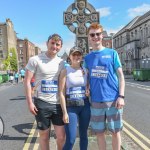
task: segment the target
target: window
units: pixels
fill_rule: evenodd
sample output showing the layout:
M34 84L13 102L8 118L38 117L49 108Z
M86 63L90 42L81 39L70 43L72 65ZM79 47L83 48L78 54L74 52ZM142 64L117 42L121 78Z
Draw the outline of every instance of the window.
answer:
M148 35L148 27L146 27L146 38Z
M2 29L0 27L0 36L2 33Z
M19 44L19 47L23 47L23 44Z
M2 39L0 37L0 47L2 47Z
M20 57L20 62L23 62L23 57Z
M106 47L109 47L109 42L107 42L106 45Z
M135 30L135 36L137 39L137 30Z
M22 49L20 49L20 55L24 54L23 53Z
M4 51L0 50L0 58L3 58L3 52Z
M132 31L131 34L131 38L135 37L134 36Z

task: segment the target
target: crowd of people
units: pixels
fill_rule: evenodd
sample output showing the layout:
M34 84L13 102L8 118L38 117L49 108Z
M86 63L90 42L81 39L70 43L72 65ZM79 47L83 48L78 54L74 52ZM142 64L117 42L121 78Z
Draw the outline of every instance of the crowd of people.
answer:
M20 80L21 81L24 82L25 73L25 69L21 68L20 71L11 71L13 70L7 71L7 75L9 76L9 80L11 83L15 83L18 84Z
M124 101L125 82L121 64L118 54L114 49L107 48L102 46L103 32L103 27L97 23L92 23L88 29L88 39L93 50L83 58L83 50L80 48L75 46L70 49L68 60L69 64L66 65L62 59L57 56L57 53L61 50L63 43L61 36L57 34L49 35L47 42L47 51L36 56L30 58L26 66L25 79L24 83L26 94L27 103L30 111L35 117L37 123L37 127L39 131L40 146L41 150L49 150L49 136L51 129L51 125L53 124L56 136L57 148L59 150L72 150L76 139L77 131L77 127L79 128L79 132L80 144L79 143L80 150L88 150L88 137L87 133L89 124L92 130L92 133L96 135L99 150L106 150L105 132L107 128L112 134L112 150L121 150L121 138L120 131L122 130L123 126L122 120ZM31 82L33 79L35 83L32 86ZM34 90L34 101L33 98L33 88Z

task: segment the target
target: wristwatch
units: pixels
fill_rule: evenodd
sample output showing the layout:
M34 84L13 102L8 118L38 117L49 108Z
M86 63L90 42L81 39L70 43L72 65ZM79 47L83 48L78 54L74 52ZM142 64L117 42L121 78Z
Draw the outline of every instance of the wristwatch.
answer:
M126 97L122 95L119 95L117 96L124 99Z

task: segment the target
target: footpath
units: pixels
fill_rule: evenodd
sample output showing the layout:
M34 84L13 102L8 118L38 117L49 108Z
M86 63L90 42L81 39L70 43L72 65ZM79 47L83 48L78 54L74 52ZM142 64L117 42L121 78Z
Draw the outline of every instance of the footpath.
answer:
M124 132L123 130L121 134L122 138L122 141L121 150L142 150L139 146L132 141L133 140L129 138ZM88 135L88 139L89 143L88 146L88 150L99 150L98 147L96 137L95 135L91 135L90 129L89 128ZM52 132L50 142L50 146L52 150L57 150L55 138L53 129L52 128ZM108 133L110 132L106 133L106 140L107 146L107 150L112 150L112 145L111 138L112 138L110 133ZM79 139L78 134L76 140L73 150L79 150Z

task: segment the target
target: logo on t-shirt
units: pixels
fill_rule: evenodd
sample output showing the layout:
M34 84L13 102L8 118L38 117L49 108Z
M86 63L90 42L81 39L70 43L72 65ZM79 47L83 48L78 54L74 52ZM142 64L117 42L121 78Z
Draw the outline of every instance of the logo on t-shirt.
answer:
M102 58L111 58L111 55L103 55Z

